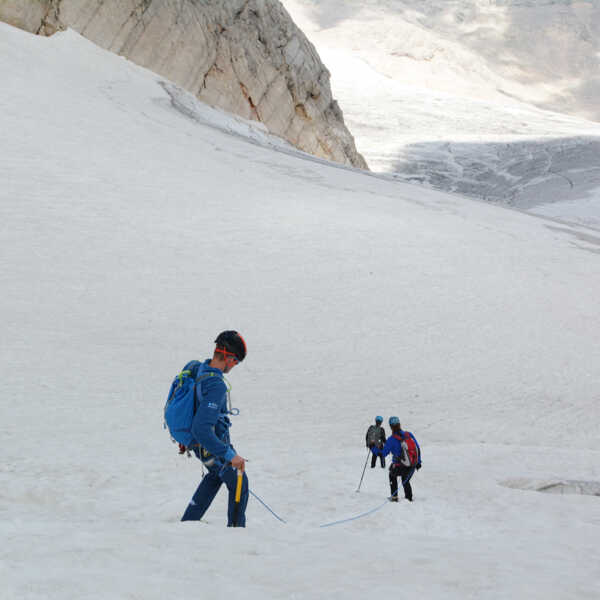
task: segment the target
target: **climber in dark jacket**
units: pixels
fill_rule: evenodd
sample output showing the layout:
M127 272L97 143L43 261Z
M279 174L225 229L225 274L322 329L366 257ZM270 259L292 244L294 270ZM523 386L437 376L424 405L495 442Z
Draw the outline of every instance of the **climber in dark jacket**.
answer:
M375 425L371 425L366 432L366 446L370 449L373 445L380 449L382 449L386 441L385 429L382 427L383 417L377 416L375 419ZM371 468L375 468L377 457L374 453L371 460ZM380 457L381 467L385 469L385 458L382 454Z

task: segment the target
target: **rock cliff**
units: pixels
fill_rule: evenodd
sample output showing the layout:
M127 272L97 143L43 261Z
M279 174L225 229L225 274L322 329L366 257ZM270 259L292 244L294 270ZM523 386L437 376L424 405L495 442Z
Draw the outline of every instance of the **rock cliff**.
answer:
M95 43L167 78L193 93L203 101L248 119L260 120L270 132L283 138L302 150L320 157L361 168L367 168L366 162L356 149L353 138L344 123L342 112L332 96L329 80L330 76L313 46L296 25L278 0L115 0L0 0L0 19L34 33L50 35L61 29L72 28Z

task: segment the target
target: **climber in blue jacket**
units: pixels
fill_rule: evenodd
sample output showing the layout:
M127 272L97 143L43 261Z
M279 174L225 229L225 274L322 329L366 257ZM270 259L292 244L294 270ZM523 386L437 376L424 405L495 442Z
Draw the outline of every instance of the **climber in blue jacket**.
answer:
M411 432L402 430L399 418L393 415L389 420L389 424L392 430L392 435L388 438L382 450L373 444L370 448L374 455L386 456L391 453L393 458L389 470L389 479L391 492L390 501L398 502L398 478L401 478L406 500L412 501L413 497L410 481L415 471L421 469L421 450L415 437Z
M245 527L246 520L245 514L248 497L248 480L245 472L245 461L235 450L231 444L229 432L230 425L227 388L222 375L229 372L246 357L246 345L241 335L234 331L224 331L215 339L216 347L212 358L200 363L193 361L183 368L192 370L192 376L199 380L196 386L196 407L191 431L194 439L190 447L208 470L200 483L182 517L181 521L200 520L209 507L224 482L229 490L228 515L228 527ZM237 481L237 470L243 472L242 487L240 501L236 503L235 496Z

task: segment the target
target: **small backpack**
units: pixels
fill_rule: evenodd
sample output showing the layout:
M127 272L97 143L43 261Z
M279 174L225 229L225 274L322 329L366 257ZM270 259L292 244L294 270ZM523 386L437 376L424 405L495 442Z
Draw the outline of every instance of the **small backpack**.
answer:
M185 369L177 375L171 385L164 409L164 428L168 428L172 439L187 448L191 446L193 439L191 431L192 424L196 409L196 385L204 379L215 374L209 373L195 377L201 364L199 361L192 361L186 365Z
M408 467L413 467L417 465L419 460L419 452L415 440L409 432L404 432L404 437L394 434L392 436L401 442L402 452L401 456L398 457L401 465Z

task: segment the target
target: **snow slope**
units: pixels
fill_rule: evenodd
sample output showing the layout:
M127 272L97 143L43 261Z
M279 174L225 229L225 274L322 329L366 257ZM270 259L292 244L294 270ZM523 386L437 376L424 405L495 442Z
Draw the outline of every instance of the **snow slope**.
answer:
M344 111L345 119L372 170L392 173L404 180L548 214L599 228L600 224L600 128L598 111L600 88L600 2L540 2L469 0L370 0L366 2L331 0L282 0L288 11L315 45L332 74L332 88Z
M242 121L206 107L162 79L96 47L71 31L41 39L0 23L0 182L1 351L0 598L13 599L166 598L363 598L368 594L431 598L598 598L600 500L583 494L544 494L534 490L562 480L591 482L571 489L592 489L600 479L599 347L600 238L596 232L332 165L298 153ZM226 529L224 491L207 514L205 524L178 521L201 476L199 462L178 456L162 427L161 410L171 377L191 358L208 356L217 331L234 327L245 334L249 358L231 373L234 405L242 410L231 431L237 448L247 459L251 488L289 523L281 524L252 497L246 530ZM364 432L375 414L397 415L422 443L424 467L414 479L415 503L382 504L389 490L384 470L367 471L360 494L355 492L365 458ZM318 526L380 507L364 518L326 528Z

